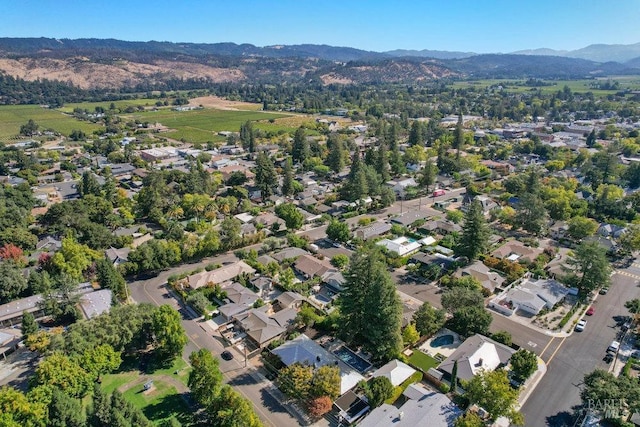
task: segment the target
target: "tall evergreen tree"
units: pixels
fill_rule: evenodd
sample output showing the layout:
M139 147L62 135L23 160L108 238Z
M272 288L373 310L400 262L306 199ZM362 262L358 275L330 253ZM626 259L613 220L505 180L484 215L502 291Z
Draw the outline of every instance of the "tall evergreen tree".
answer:
M458 362L456 359L452 368L451 377L451 386L450 388L453 393L456 393L457 385L457 380Z
M609 285L610 281L611 267L606 255L597 242L582 242L574 251L573 255L568 262L572 267L578 277L578 281L576 286L582 293L586 294L600 287Z
M589 134L587 137L586 141L586 145L588 148L592 148L595 146L596 142L596 138L595 127Z
M378 360L390 360L398 355L402 348L401 321L402 307L393 282L386 268L386 263L378 248L363 248L353 255L350 263L350 267L346 275L347 280L346 289L341 293L340 306L341 314L340 333L351 343L360 344Z
M335 173L339 173L343 169L345 165L345 158L347 154L345 149L344 144L337 134L331 134L327 142L327 147L329 151L326 161L328 167L332 169Z
M302 164L310 157L310 149L309 144L307 140L305 131L303 127L299 127L294 134L294 138L292 148L292 154L293 162L298 162Z
M33 314L25 310L23 312L21 326L21 331L24 337L26 337L38 331L39 327L37 322Z
M289 156L285 161L283 172L282 194L285 196L290 196L294 194L294 178L292 161Z
M457 149L456 150L456 160L458 160L460 156L460 150L464 143L463 119L462 113L459 113L458 120L455 130L455 134L453 144L453 148Z
M389 168L389 156L386 144L382 143L379 147L377 151L377 155L376 162L375 166L377 171L380 175L382 177L382 181L385 182L390 179Z
M255 182L260 191L263 202L266 202L269 197L273 195L276 188L277 188L278 182L277 172L271 159L266 153L262 152L258 154L256 161L257 165L255 178Z
M421 124L418 120L414 120L411 125L410 133L409 134L408 143L410 146L419 145L423 145Z
M244 149L250 152L255 152L255 133L251 121L247 121L241 125L240 132L240 140L242 145Z
M513 225L519 227L536 235L540 235L544 233L547 222L548 215L544 203L537 193L526 192L520 197L516 207L516 214L513 219Z
M435 179L437 175L438 171L437 166L428 159L425 165L421 172L419 182L420 185L425 187L426 191L429 192L429 188L435 183Z
M459 255L467 257L470 262L478 258L478 256L485 252L488 246L489 229L485 219L481 203L475 198L470 205L465 215L462 237L457 247L457 251Z

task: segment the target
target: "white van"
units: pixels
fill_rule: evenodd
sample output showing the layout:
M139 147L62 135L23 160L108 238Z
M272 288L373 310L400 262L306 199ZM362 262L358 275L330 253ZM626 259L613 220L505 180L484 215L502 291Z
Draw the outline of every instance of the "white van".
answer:
M620 343L617 341L612 341L612 342L608 348L607 347L607 352L616 353L619 349Z

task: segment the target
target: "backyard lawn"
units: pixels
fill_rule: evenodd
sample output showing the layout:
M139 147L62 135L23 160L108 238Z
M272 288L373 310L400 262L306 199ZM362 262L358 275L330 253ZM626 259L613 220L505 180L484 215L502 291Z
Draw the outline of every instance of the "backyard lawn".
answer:
M421 370L426 373L430 368L434 368L439 365L439 362L434 358L416 349L408 359L409 364Z

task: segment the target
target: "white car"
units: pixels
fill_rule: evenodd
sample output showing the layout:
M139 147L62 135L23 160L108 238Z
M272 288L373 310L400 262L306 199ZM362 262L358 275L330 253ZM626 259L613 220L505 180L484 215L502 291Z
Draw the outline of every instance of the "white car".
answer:
M585 320L581 320L576 324L575 328L575 332L576 331L580 332L583 331L587 323L587 321Z

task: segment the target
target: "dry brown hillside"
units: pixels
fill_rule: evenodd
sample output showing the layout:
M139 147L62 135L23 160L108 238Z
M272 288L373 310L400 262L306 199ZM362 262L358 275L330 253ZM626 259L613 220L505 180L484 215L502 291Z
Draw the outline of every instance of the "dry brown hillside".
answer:
M31 81L41 79L57 80L71 83L76 86L86 89L93 88L114 88L126 86L133 86L144 81L157 81L169 78L200 78L205 77L214 82L233 82L245 79L242 70L219 68L195 63L159 60L151 64L136 63L125 60L110 64L97 63L81 56L67 59L37 58L22 58L18 60L4 58L0 58L0 70L5 72L9 75Z

